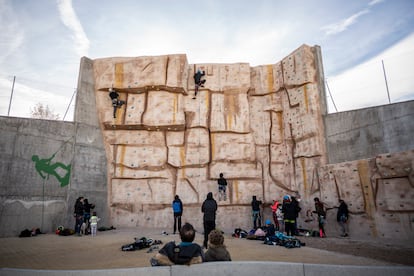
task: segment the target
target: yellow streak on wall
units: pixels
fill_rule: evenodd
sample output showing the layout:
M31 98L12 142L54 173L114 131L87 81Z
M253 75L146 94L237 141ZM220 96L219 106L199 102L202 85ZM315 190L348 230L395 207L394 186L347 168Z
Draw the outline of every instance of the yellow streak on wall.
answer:
M280 136L284 141L284 136L283 121L282 112L277 112L276 115L277 113L277 117L279 128Z
M116 64L115 65L115 87L119 88L123 87L123 83L124 71L123 65L122 63L118 63Z
M214 155L215 151L215 134L213 133L211 133L211 158L213 160L215 159Z
M234 96L232 95L228 95L227 98L227 104L228 102L227 111L227 122L228 130L230 130L232 129L232 125L233 117L235 113L234 98Z
M309 104L307 92L307 86L305 83L304 88L304 97L306 109L306 112L309 112Z
M302 168L303 182L303 187L304 185L303 190L306 191L307 189L307 176L306 169L305 158L303 157L300 159Z
M185 178L185 163L186 165L185 158L186 158L185 151L185 146L181 146L180 149L180 157L182 169L182 178Z
M209 93L205 93L205 104L206 110L209 110L210 103L209 98L210 100L209 96Z
M374 220L375 219L373 215L375 211L375 205L374 203L375 201L371 184L370 176L370 172L368 162L368 160L359 160L357 164L360 180L362 188L365 207L367 215L370 220L370 222L369 220L371 232L373 237L377 237L378 235L376 227L376 224Z
M232 183L233 191L233 195L235 195L235 201L238 202L239 200L238 184L238 180L233 180Z
M176 122L176 114L178 111L178 94L174 94L173 107L173 124L177 123Z
M272 65L267 65L267 80L268 90L269 92L273 91L274 87L273 84L274 86L273 67Z
M124 71L123 63L118 63L116 64L115 65L115 82L114 86L118 88L123 87L123 83ZM121 109L122 108L117 108L116 111L116 120L115 118L116 124L121 124L122 122L122 116L120 116L119 112Z
M123 145L118 145L118 148L120 152L120 157L119 161L121 165L120 168L120 177L124 176L123 175L124 169L124 165L123 167L124 163L126 147Z

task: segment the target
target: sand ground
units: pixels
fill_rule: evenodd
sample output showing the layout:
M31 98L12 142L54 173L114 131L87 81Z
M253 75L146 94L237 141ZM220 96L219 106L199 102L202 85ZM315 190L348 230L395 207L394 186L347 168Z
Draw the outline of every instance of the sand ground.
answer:
M128 252L121 251L121 246L133 242L135 237L145 237L160 240L164 243L174 240L178 242L180 240L178 235L162 235L163 229L149 229L128 228L99 232L96 237L86 236L59 236L52 233L26 238L0 238L0 267L62 270L69 269L100 269L145 267L150 266L149 259L156 253L157 249L150 252L146 249ZM265 245L262 241L233 238L230 233L225 233L225 243L234 261L275 261L301 263L353 265L407 265L414 266L414 241L389 240L365 241L348 238L327 238L323 239L312 237L297 237L307 245L300 248L289 249L279 246ZM203 237L202 233L196 233L196 242L201 245Z

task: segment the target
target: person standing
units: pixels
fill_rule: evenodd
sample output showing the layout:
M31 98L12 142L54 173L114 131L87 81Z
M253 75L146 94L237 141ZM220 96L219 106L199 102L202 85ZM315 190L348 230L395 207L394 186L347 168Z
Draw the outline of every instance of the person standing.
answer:
M98 222L100 219L101 218L97 217L97 213L94 211L92 216L90 217L89 221L91 229L91 236L96 236L97 226Z
M220 178L218 180L218 185L219 197L219 201L223 200L222 199L222 197L225 202L226 200L226 194L227 182L222 173L219 174Z
M315 212L318 216L318 220L319 234L321 238L326 237L326 234L324 228L325 221L326 217L326 213L324 204L320 201L318 197L315 197L314 200L315 205L315 209L314 214Z
M301 208L299 204L299 200L295 197L297 196L291 196L291 202L294 206L295 213L294 230L294 235L299 235L299 231L297 225L298 224L297 222L299 215L300 210L301 212Z
M89 203L87 198L86 197L83 201L84 211L83 218L84 216L84 222L86 225L85 232L86 236L88 233L89 235L91 231L90 227L91 209L94 209L96 205Z
M206 199L203 203L201 209L204 214L203 216L204 236L203 246L206 248L208 247L208 236L211 231L215 229L216 225L215 224L217 205L216 201L214 200L212 192L208 192Z
M260 206L262 205L262 201L259 200L258 201L256 196L252 196L252 200L251 205L252 209L253 225L254 229L257 229L257 227L261 228L261 213Z
M285 227L286 235L289 236L294 236L296 231L295 227L295 223L297 212L296 206L294 202L292 202L291 196L287 195L285 195L283 199L282 211L284 216Z
M183 212L183 205L181 200L178 195L175 195L175 197L172 203L173 214L174 218L174 222L173 233L176 234L177 228L177 223L178 225L178 231L180 231L181 227L181 219Z
M347 204L343 201L345 200L340 199L339 202L340 204L338 208L337 215L337 221L340 226L341 230L341 237L347 237L348 235L347 222L349 217L349 213Z
M270 206L272 211L272 215L276 231L280 231L278 230L280 229L278 220L277 215L277 211L279 206L279 202L276 200L274 200L272 205Z
M75 232L79 237L81 234L81 227L84 222L84 206L83 202L84 198L79 196L75 203L74 208L74 214L76 222L75 223Z

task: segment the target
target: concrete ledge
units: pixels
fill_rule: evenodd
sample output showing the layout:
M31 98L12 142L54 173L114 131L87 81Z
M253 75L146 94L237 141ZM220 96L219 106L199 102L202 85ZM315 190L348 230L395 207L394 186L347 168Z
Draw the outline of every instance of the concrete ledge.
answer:
M171 276L171 267L166 266L164 267L148 267L130 268L116 269L94 270L40 270L22 269L4 268L0 268L0 276L50 276L54 275L65 276L93 276L97 275L102 276L108 275L115 276L150 276Z
M414 275L414 266L355 266L349 265L345 266L333 265L309 264L304 264L304 275L309 276L321 276L328 275L343 276L347 275L358 276L374 276L391 275L406 276L410 276Z
M212 262L189 266L153 267L128 268L122 269L92 270L36 270L26 269L0 268L0 276L44 276L58 275L65 276L80 276L98 275L103 276L107 275L132 276L188 276L235 275L241 276L262 275L266 276L269 275L304 276L318 276L331 275L340 276L344 275L361 276L376 276L387 275L410 276L414 275L414 266L367 266L333 265L308 264L298 263L272 262L245 262L240 261L236 262Z

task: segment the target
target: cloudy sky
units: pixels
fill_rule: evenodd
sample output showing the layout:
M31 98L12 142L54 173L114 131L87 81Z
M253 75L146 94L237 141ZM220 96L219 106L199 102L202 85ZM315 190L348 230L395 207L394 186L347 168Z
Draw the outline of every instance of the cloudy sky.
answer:
M66 112L65 120L73 120L74 103L71 99L76 89L81 57L97 58L117 56L140 56L185 53L189 63L225 63L248 62L252 66L276 63L303 44L321 46L327 87L327 99L329 112L343 111L407 100L414 100L414 0L408 0L239 0L208 0L200 1L178 0L121 0L117 1L93 0L0 0L0 114L21 117L30 117L30 110L39 102L46 104L63 118ZM10 101L14 76L15 81L11 106ZM384 72L387 80L388 94L385 81Z

